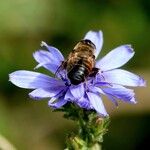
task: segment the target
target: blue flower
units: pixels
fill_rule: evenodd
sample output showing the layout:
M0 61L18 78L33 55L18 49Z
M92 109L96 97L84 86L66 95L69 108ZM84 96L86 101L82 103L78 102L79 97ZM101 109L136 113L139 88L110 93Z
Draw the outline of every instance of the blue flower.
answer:
M106 111L102 100L100 95L105 95L116 105L118 105L117 101L118 99L123 101L132 103L136 103L134 90L124 87L125 86L130 86L134 87L139 86L145 86L145 80L139 76L127 71L122 69L117 69L122 66L130 60L133 56L134 52L130 45L123 45L116 48L111 51L105 56L97 60L95 67L100 69L98 73L97 73L95 77L88 77L86 81L81 83L78 85L72 85L69 80L67 76L66 70L61 70L59 74L56 74L56 77L51 77L47 75L41 73L30 71L21 70L13 72L9 76L9 80L14 84L19 87L29 89L35 89L28 95L32 98L38 100L45 98L49 98L50 99L48 103L49 106L55 109L57 109L69 102L74 103L83 108L90 110L92 109L97 111L97 113L103 116L107 116L108 115ZM43 67L50 71L54 75L64 59L64 58L60 51L56 48L48 45L43 41L40 45L46 47L48 51L42 50L36 51L33 55L34 59L39 63L35 68ZM96 47L95 58L97 58L102 48L103 42L103 35L101 31L97 32L89 31L84 38L90 40Z

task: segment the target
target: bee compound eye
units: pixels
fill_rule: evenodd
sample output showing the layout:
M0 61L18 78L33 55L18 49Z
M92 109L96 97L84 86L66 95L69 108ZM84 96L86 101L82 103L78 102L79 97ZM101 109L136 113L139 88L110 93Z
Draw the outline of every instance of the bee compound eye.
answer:
M85 41L84 39L85 43L89 44L93 43L89 40L87 38Z
M85 40L80 41L88 45L94 47L92 48L96 48L95 44L90 40L89 39L85 39Z

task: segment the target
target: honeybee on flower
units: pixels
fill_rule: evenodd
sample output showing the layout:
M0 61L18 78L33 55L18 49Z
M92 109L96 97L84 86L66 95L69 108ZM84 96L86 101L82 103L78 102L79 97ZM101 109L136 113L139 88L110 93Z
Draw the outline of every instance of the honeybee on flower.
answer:
M33 55L34 59L39 63L35 68L43 67L47 69L57 77L51 77L47 75L40 73L31 71L21 70L13 72L9 76L9 80L14 84L19 87L34 90L28 95L32 98L38 100L45 98L49 98L48 105L54 109L58 109L68 103L73 103L77 105L82 108L89 110L95 110L99 114L103 116L109 116L105 108L102 100L101 95L107 96L116 106L118 98L123 101L132 103L136 103L134 90L124 87L126 86L130 87L145 86L145 80L141 77L125 70L117 68L122 66L130 60L134 55L134 51L131 47L131 45L122 45L116 48L111 51L105 56L97 60L97 58L102 48L103 42L103 36L102 31L94 32L96 31L89 31L85 36L74 48L66 60L57 48L48 45L43 41L40 46L44 46L48 51L42 50L36 51Z

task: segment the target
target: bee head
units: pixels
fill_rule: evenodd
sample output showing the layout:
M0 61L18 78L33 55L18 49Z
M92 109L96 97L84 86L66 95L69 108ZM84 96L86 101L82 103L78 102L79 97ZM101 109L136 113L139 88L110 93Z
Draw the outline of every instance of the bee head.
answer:
M83 39L85 40L81 40L80 42L93 48L94 49L96 49L96 47L94 43L90 40L88 39Z

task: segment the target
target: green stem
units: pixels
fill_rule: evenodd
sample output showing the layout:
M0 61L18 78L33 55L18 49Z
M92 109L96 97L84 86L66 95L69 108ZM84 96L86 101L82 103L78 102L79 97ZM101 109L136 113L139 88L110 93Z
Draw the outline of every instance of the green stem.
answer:
M67 148L64 150L102 150L101 144L102 144L104 135L107 131L108 126L109 122L110 122L109 117L103 118L98 115L97 114L95 111L83 109L77 106L72 104L67 104L61 111L65 112L64 117L68 119L70 119L76 122L78 126L78 128L77 133L73 133L69 135L68 134L66 145L67 143Z

